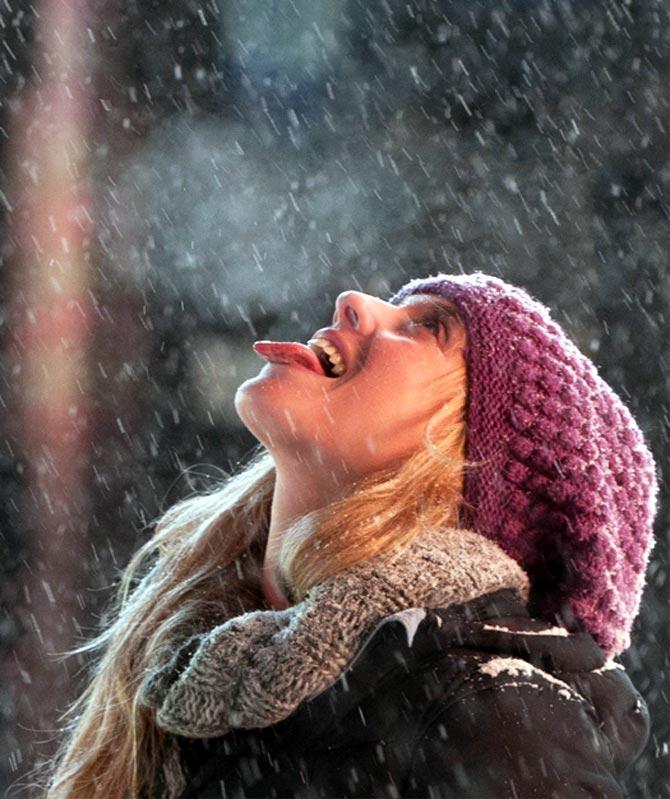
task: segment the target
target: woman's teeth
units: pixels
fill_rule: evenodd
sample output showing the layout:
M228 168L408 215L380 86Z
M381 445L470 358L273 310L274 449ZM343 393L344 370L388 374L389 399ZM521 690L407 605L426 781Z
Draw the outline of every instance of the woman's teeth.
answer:
M324 352L331 366L331 372L336 376L340 376L346 372L346 368L341 355L335 346L329 341L318 336L317 338L308 340L307 344L313 348L317 347Z

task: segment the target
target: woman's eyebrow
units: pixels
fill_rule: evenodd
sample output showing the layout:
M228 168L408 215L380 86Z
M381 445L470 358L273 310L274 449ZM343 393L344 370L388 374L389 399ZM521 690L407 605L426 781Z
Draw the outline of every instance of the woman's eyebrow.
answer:
M460 317L459 309L452 302L441 297L428 295L421 295L421 299L417 300L417 294L413 297L404 299L395 307L402 308L420 308L424 306L429 307L439 307L445 312Z

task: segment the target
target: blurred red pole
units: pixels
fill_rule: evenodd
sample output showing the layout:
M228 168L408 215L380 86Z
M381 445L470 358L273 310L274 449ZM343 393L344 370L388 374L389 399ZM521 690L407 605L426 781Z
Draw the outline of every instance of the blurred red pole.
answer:
M90 240L93 222L89 188L89 140L94 114L92 44L86 33L90 22L86 0L44 0L33 7L37 17L34 75L21 97L10 127L10 235L15 244L10 283L10 357L13 384L12 431L25 472L22 516L29 541L30 569L23 588L22 619L28 631L18 645L13 661L3 671L22 686L15 703L23 740L17 740L17 771L24 771L18 760L33 760L32 742L49 738L69 697L67 667L54 656L74 646L84 603L78 591L84 585L89 517L89 355L96 309L90 291Z

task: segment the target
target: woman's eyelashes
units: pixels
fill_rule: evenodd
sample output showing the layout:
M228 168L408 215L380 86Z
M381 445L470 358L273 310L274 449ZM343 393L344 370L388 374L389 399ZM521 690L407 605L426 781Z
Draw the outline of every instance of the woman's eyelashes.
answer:
M409 324L416 326L420 326L428 328L433 334L437 338L442 331L444 335L447 339L449 332L449 325L448 318L441 314L433 314L431 315L411 320Z

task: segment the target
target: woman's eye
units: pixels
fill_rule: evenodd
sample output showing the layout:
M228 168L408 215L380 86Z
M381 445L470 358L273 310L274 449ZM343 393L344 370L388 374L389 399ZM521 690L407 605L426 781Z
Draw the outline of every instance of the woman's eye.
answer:
M444 332L446 337L448 334L448 327L446 322L438 317L429 317L422 319L414 320L413 324L416 325L428 328L437 336L440 332Z

